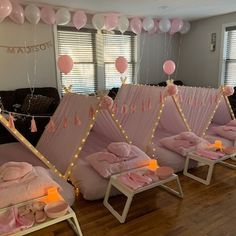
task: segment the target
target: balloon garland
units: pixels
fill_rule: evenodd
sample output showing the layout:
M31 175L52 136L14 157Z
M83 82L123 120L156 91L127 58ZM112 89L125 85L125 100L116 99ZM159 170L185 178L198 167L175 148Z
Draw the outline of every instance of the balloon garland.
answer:
M87 17L85 12L81 10L76 10L73 14L73 18L71 12L67 8L63 7L56 10L51 6L44 6L40 8L34 4L25 5L25 10L18 2L7 0L0 0L0 20L2 21L8 17L16 24L22 24L25 22L25 18L29 23L33 24L37 24L41 21L46 24L51 25L55 24L60 25L67 25L70 21L79 30L85 26L87 22ZM186 34L190 29L190 23L179 18L169 19L165 17L161 18L159 21L151 17L145 17L143 20L139 17L132 17L129 22L127 17L117 13L108 12L103 14L97 14L93 15L92 20L92 24L95 29L100 30L105 29L109 31L113 30L117 28L122 34L130 28L132 32L138 35L144 30L148 33L153 34L157 32L169 32L170 36L178 32L182 34Z

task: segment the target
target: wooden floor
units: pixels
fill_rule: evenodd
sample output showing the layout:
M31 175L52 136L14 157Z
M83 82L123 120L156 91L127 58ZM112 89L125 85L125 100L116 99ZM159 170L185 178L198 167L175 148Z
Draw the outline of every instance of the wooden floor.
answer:
M207 186L190 179L180 174L180 179L184 193L184 199L180 199L158 188L138 194L134 199L130 209L126 223L120 224L109 212L103 205L102 201L85 201L80 195L73 207L75 210L84 236L173 236L236 236L236 171L217 165L214 170L214 174L211 185ZM31 234L33 236L45 235L54 236L69 236L75 235L69 226L67 222L61 223ZM112 198L112 202L117 207L122 206L124 198L118 196ZM204 167L193 172L200 174L204 174L205 170Z

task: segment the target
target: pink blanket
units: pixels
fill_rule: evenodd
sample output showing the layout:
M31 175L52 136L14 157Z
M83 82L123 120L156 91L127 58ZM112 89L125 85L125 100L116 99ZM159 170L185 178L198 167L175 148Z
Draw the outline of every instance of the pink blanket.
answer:
M191 132L183 132L178 135L176 135L169 137L164 138L158 141L163 145L163 146L167 148L184 156L187 156L188 153L196 150L202 148L207 147L209 144L209 142L204 139L199 137L193 133Z
M0 186L0 208L7 207L7 206L15 204L29 200L43 196L46 194L46 190L51 187L56 187L60 190L60 186L51 178L46 170L42 167L34 167L31 171L21 178L17 180L7 181L1 181Z
M150 158L142 151L138 148L136 146L127 144L128 146L124 145L124 143L116 143L121 146L118 149L117 147L113 149L113 153L112 153L108 151L101 152L97 152L91 155L86 158L87 160L90 164L102 177L107 178L114 174L118 173L123 172L123 171L148 165ZM122 156L115 155L114 152L120 155ZM113 143L113 146L115 146L115 143ZM111 150L110 147L109 150ZM124 149L123 151L121 150Z

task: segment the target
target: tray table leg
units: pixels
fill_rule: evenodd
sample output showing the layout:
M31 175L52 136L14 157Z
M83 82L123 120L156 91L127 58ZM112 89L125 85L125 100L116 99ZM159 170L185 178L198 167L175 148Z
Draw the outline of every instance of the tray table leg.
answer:
M108 202L112 186L112 181L109 181L109 182L106 193L104 199L103 203L106 208L117 218L120 223L124 223L126 219L127 215L131 205L133 197L133 194L131 193L122 192L127 198L124 209L123 210L121 215L115 210L109 202Z
M183 175L184 173L184 175L189 177L206 185L209 185L211 181L214 165L213 161L212 163L204 163L204 164L209 166L208 170L207 177L206 179L201 178L192 174L188 172L189 162L189 161L191 158L192 157L188 156L187 155L184 169ZM198 160L194 159L192 160L199 162Z
M76 234L76 235L81 236L83 236L81 229L76 216L75 213L72 213L72 217L69 219L68 220L69 223L73 229Z
M182 189L178 176L176 176L175 181L176 179L176 183L178 190L178 191L175 190L169 187L164 184L160 185L160 187L164 189L172 194L173 194L181 198L183 198L183 193Z

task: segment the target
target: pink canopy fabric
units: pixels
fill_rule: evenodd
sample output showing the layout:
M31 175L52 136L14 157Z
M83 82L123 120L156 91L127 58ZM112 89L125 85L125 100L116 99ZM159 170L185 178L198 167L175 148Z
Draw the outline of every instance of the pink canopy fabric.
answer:
M49 124L43 133L35 149L42 154L52 165L56 167L62 175L68 175L68 168L75 164L75 159L72 159L78 151L78 148L83 146L87 150L93 151L93 148L87 147L85 146L100 146L96 150L104 149L110 142L117 141L125 141L126 139L124 135L118 127L118 126L111 117L111 113L106 110L99 110L99 105L100 101L97 97L68 93L63 98L51 119L54 123L55 129L54 131L50 130ZM45 166L38 158L25 147L19 143L15 143L10 145L6 145L4 148L0 148L1 163L12 160L17 161L26 161L30 163ZM99 145L95 145L95 140L98 140ZM87 143L86 137L91 135ZM92 131L91 130L94 121L95 125ZM93 117L96 113L97 117ZM102 140L106 140L104 141L100 142Z
M89 115L91 109L93 109L93 113L98 107L99 101L96 97L67 93L63 98L54 114L51 118L55 124L55 132L51 132L46 129L43 133L36 147L52 164L56 166L61 173L65 173L70 163L78 148L78 147L82 145L82 140L90 130L90 125L92 121L92 116ZM82 122L79 124L75 124L75 117ZM65 127L65 123L67 123L67 127Z
M206 130L213 115L218 106L220 98L222 99L219 111L215 115L215 120L222 122L222 118L226 113L226 117L228 112L224 113L220 113L225 110L226 104L223 98L222 94L221 89L207 88L194 87L182 86L178 86L179 93L177 96L178 99L184 114L193 132L198 135L202 136Z
M122 85L114 101L115 106L117 106L116 116L122 126L126 131L133 144L139 147L140 149L145 150L150 139L154 125L157 119L161 106L161 101L163 98L163 89L160 87L149 86L139 85L132 85Z
M147 147L151 140L153 132L156 127L158 121L158 117L160 116L162 126L166 127L171 132L176 133L180 130L182 131L186 131L186 128L173 100L172 97L168 96L165 98L166 92L164 87L151 86L141 85L122 85L116 97L114 102L117 106L116 116L122 126L126 131L133 144L146 151ZM161 115L162 105L164 103L163 113Z

